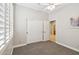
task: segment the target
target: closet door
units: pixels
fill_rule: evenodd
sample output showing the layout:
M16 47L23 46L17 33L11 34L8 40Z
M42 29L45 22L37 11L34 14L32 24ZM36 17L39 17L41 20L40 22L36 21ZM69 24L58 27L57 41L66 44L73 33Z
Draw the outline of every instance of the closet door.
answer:
M39 19L35 19L31 18L33 19L28 19L28 24L27 29L28 27L27 34L28 32L27 37L27 44L37 42L42 41L42 21Z
M42 40L46 41L49 40L49 34L50 36L49 32L50 33L49 25L49 21L48 20L44 20L44 32L43 36L44 34L44 39Z

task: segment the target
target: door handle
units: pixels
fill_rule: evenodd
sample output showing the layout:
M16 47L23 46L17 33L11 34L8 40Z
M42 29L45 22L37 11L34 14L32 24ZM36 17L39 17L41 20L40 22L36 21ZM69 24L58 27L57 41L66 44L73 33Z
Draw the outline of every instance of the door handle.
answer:
M47 33L44 31L42 31L42 33Z
M28 34L28 32L25 33Z
M45 31L44 33L46 33Z

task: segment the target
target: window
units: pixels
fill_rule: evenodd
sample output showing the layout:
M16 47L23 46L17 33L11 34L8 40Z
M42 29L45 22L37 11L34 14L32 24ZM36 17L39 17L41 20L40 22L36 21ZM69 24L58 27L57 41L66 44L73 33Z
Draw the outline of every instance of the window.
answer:
M4 44L5 36L5 4L0 3L0 46Z
M5 6L5 30L6 28L5 33L6 31L5 36L6 36L5 39L8 40L9 39L10 27L10 21L9 23L10 19L9 20L10 16L9 18L10 15L9 10L10 12L9 8L10 10L9 5L10 4L5 4L6 8Z
M14 15L10 14L14 11L11 9L12 7L11 8L12 4L8 3L0 3L0 47L6 43L8 39L9 41L10 39L10 37L13 36L13 21L12 16Z

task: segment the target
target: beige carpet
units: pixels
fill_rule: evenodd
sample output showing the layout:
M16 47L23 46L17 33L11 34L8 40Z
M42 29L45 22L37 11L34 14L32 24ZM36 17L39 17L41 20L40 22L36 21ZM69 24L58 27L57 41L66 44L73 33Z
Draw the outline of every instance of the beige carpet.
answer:
M15 48L14 47L13 54L14 55L79 55L79 52L77 52L68 48L64 47L53 42L47 41L43 42L32 43L21 47Z

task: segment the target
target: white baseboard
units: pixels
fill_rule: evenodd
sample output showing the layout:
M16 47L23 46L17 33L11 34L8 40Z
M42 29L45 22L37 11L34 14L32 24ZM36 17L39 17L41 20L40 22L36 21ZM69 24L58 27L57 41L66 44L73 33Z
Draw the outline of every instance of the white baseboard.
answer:
M49 39L45 40L41 40L44 41L48 41Z
M26 44L21 44L13 46L13 48L22 47L20 46L28 45ZM35 42L30 42L32 43L28 43L28 44L35 43ZM44 41L49 41L47 40L41 40ZM36 42L41 42L42 41L38 41Z
M28 44L20 44L12 47L15 48L20 47L26 45Z
M79 50L69 46L58 42L55 42L58 44L71 49L75 51L79 52Z

